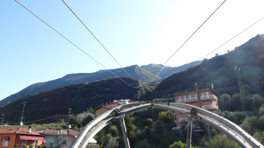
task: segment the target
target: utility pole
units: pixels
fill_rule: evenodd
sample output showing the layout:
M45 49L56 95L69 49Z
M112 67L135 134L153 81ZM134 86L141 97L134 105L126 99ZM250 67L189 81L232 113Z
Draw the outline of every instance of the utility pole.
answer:
M69 116L71 116L71 108L68 109Z
M240 77L240 73L238 72L240 72L240 68L239 67L235 67L234 70L235 70L238 77L238 84L239 88L240 98L241 103L242 111L244 111L244 90L243 83Z
M59 131L59 124L58 119L58 115L56 113L56 116L57 128Z
M0 114L2 115L2 116L1 120L2 118L1 125L3 125L4 118L4 114Z
M22 119L23 121L23 116L24 110L26 103L26 101L20 104L23 104L23 108L22 113L20 125L22 126L23 124Z

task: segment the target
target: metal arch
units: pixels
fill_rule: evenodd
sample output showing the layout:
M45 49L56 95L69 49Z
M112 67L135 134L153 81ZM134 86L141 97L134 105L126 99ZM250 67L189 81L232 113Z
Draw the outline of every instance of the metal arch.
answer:
M253 145L246 140L241 135L236 132L231 128L215 120L214 115L217 115L200 108L197 111L203 114L192 115L190 111L186 109L182 108L175 107L177 105L173 104L174 106L170 106L159 104L147 104L141 105L130 108L129 108L121 112L120 113L119 115L115 115L108 117L106 117L116 111L115 110L115 109L119 109L127 107L130 107L124 105L117 108L115 108L103 114L95 119L85 126L84 130L82 131L74 142L71 148L84 148L88 143L88 141L102 129L106 126L111 122L112 122L114 118L118 118L138 110L153 106L159 108L165 109L166 110L170 110L182 113L187 115L188 116L192 116L200 119L218 129L227 135L240 145L241 147L245 147L247 148L251 147L255 148L259 147L263 148L263 144L262 146L259 142ZM197 107L189 105L184 107L190 109L199 107ZM254 139L251 141L256 141L254 138L249 135L250 139ZM208 112L206 117L203 112L203 111ZM226 119L224 119L230 122L232 122ZM137 104L133 104L132 106L136 105ZM256 145L259 143L261 145Z
M109 116L110 115L117 112L117 111L127 107L130 107L139 105L139 103L130 103L132 104L127 104L119 106L110 110L109 111L104 113L105 114L102 114L96 118L95 118L85 126L81 132L80 132L78 137L75 139L73 143L70 147L73 148L78 148L81 142L85 137L85 136L89 131L89 130L102 120Z
M213 113L201 108L194 106L182 103L170 103L170 105L177 106L177 107L181 107L190 109L195 108L197 111L198 112L216 120L217 120L222 123L226 125L236 132L238 134L242 136L252 147L257 148L264 147L264 146L255 139L245 131L237 125L234 123L225 118Z

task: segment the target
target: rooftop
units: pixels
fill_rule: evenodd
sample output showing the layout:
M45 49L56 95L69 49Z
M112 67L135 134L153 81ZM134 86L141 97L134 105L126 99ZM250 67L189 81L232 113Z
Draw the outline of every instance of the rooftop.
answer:
M77 135L81 132L69 129L54 130L48 129L44 129L46 130L41 130L36 132L46 135L66 135L79 136Z
M172 94L173 96L178 95L189 94L198 92L208 90L212 91L216 96L221 96L219 94L212 89L211 88L207 88L205 89L201 89L197 91L193 91L187 92L187 91L183 93L180 93Z
M30 134L28 131L28 129L22 128L1 128L0 130L0 134L16 134L31 135L41 135L39 133L32 130Z

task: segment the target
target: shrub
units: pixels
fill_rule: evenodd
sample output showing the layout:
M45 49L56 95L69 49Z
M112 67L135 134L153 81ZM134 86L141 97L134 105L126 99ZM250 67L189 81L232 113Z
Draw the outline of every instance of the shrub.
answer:
M179 142L175 142L168 147L170 148L186 148L186 144L181 142L182 141L177 141Z
M147 140L146 139L137 144L136 145L135 147L140 148L150 148L150 146Z
M23 148L27 148L27 145L25 144L24 143Z
M20 145L16 144L15 143L15 147L18 147Z
M29 145L30 148L33 148L33 145Z
M149 117L146 121L146 125L150 127L152 127L153 123L153 120L150 118Z

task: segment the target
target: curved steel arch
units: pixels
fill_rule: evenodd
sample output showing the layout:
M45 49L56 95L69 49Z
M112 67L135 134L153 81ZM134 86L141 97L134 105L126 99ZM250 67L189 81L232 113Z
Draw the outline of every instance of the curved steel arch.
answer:
M168 110L179 112L185 114L190 117L192 117L203 121L211 125L224 133L236 142L242 147L248 148L252 147L253 148L264 148L264 146L262 145L256 140L242 129L230 121L222 117L208 111L195 106L190 105L181 103L170 103L171 106L160 104L153 104L149 103L147 104L139 105L139 103L133 103L135 104L130 104L119 106L107 112L96 118L85 126L84 128L72 145L71 148L83 148L87 145L89 140L93 137L102 129L115 119L122 117L126 114L128 114L138 110L154 106L155 107L163 109ZM190 109L194 109L200 113L193 114L191 113ZM125 108L129 108L122 111L119 111ZM113 116L107 117L112 114ZM178 108L182 106L184 108Z

